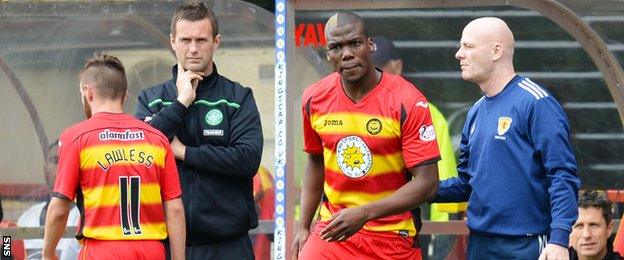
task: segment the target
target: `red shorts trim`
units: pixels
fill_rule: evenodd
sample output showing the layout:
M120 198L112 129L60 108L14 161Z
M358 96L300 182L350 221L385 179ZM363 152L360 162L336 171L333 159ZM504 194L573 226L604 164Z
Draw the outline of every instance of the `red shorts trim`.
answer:
M299 255L299 259L304 260L328 259L326 260L342 259L374 260L381 259L403 259L418 260L422 259L420 248L413 248L413 238L409 237L403 237L393 233L381 233L362 230L343 242L326 242L320 238L320 231L328 224L324 222L318 222L315 226L313 231L304 245Z
M148 260L165 260L165 249L162 241L152 240L105 240L85 239L84 243L79 255L79 259L95 259L102 260L125 259Z

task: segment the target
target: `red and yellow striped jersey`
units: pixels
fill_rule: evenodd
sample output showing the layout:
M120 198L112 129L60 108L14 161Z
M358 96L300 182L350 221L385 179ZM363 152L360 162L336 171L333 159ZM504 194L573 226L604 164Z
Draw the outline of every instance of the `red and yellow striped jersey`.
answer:
M440 156L426 98L412 85L401 77L383 73L379 84L361 100L355 103L346 95L342 87L339 74L333 73L306 89L302 99L304 139L304 151L315 154L323 153L325 170L324 191L326 198L320 212L321 220L327 220L335 213L344 208L360 206L389 196L411 179L408 169L418 165L437 161ZM417 233L415 221L419 221L419 216L407 212L385 217L367 222L363 229L380 232L393 232L406 236L413 236Z
M274 218L275 200L274 188L273 185L274 179L271 173L264 167L260 166L256 174L253 178L253 193L259 220L271 220ZM261 196L259 200L256 197Z
M59 140L59 156L58 175L55 182L54 194L71 200L75 198L81 213L81 222L77 237L82 237L103 240L161 240L167 237L167 232L163 209L163 201L181 197L181 190L175 160L167 139L157 130L127 114L117 114L100 112L88 119L69 128L62 133Z

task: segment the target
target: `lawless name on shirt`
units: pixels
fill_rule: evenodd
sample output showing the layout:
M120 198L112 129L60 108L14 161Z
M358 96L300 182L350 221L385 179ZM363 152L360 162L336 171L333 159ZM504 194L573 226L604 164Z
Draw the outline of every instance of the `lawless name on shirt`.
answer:
M153 164L154 160L154 156L144 151L132 148L130 149L115 149L111 151L104 154L105 161L98 160L97 162L100 167L103 171L107 171L112 165L121 162L129 162L142 164L149 168Z

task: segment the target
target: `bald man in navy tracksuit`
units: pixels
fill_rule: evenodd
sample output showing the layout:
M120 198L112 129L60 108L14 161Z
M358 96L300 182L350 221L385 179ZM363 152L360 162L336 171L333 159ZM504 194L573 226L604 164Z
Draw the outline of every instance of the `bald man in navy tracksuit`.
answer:
M570 143L570 131L566 115L560 105L548 91L531 79L516 75L512 65L514 44L513 35L503 20L496 18L488 17L474 20L465 27L456 57L461 62L462 78L477 84L485 94L469 111L462 132L458 170L459 176L440 182L435 202L451 202L468 201L467 222L470 232L467 259L541 259L568 259L568 241L571 228L577 217L577 191L580 184L574 155Z

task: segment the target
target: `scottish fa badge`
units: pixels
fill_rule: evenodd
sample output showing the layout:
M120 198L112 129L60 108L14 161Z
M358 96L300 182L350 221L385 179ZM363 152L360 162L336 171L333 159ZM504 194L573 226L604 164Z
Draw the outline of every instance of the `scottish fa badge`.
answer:
M504 117L499 117L498 122L497 134L500 136L504 135L510 128L512 122L512 118L503 116Z

